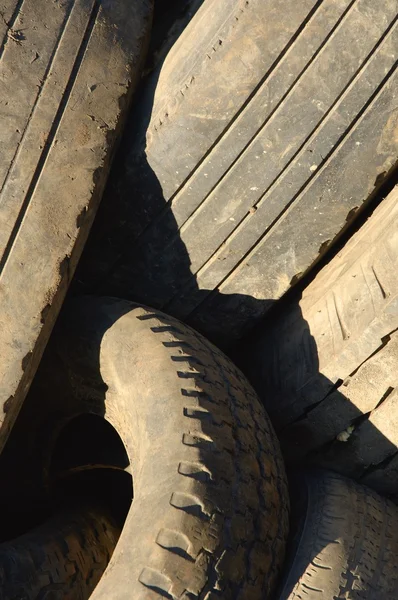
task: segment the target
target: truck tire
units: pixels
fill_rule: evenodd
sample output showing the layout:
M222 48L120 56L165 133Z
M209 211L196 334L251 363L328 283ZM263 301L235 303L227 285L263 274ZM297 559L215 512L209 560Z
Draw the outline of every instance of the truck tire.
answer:
M117 596L118 600L168 598L175 600L221 597L225 600L260 600L271 595L279 578L288 527L288 497L284 468L277 440L265 412L245 378L223 354L193 330L159 312L113 298L99 299L85 298L71 304L54 339L66 368L59 392L52 390L51 398L57 397L59 414L69 406L69 415L87 412L105 416L118 433L126 448L133 480L134 498L112 561L93 596L95 600Z
M205 0L158 70L150 76L125 136L124 144L100 213L102 225L95 232L81 279L86 280L86 290L148 303L183 320L222 346L240 339L324 254L346 226L366 206L398 161L398 139L395 134L398 118L396 89L397 81L397 0L317 0L268 2L261 0Z
M292 489L292 511L295 515L295 530L287 562L281 591L277 596L278 600L304 599L309 600L325 600L349 598L353 600L395 600L398 596L398 570L395 559L398 551L398 510L396 506L369 489L332 473L315 471L296 475Z
M121 531L111 517L98 508L81 507L61 513L50 519L44 524L16 539L0 544L0 596L5 600L17 599L30 600L64 600L68 599L79 600L87 600L100 579L109 561Z
M380 492L398 494L398 401L397 397L398 371L398 280L396 275L398 267L398 186L381 203L367 221L350 239L343 248L320 272L304 291L301 298L290 302L259 331L244 350L247 373L257 389L263 391L262 398L280 437L285 456L289 462L310 459L318 464L356 478Z

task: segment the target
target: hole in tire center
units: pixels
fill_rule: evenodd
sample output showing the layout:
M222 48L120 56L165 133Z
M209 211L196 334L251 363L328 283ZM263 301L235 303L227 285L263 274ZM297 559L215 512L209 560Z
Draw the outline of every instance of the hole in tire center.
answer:
M55 506L77 504L89 500L106 507L122 527L132 502L133 496L133 484L132 477L129 471L129 462L126 450L122 441L116 430L104 418L90 414L84 414L74 418L63 427L56 440L52 452L49 473L49 480L52 502Z

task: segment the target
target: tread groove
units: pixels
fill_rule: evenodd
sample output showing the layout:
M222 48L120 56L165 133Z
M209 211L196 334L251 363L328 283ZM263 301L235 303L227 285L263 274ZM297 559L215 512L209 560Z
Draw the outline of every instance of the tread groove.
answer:
M299 191L292 199L286 207L271 224L264 234L260 236L247 252L239 259L234 267L219 283L216 290L211 290L195 307L188 315L190 319L197 314L204 304L212 298L219 292L221 292L226 283L236 275L247 262L255 253L257 249L272 232L273 229L278 222L282 221L286 214L294 208L296 202L307 188L311 185L313 178L311 178L301 187ZM320 168L324 169L338 151L345 139L361 121L366 114L367 110L375 103L378 97L383 91L385 85L396 71L396 63L390 70L379 85L377 89L369 100L347 129L345 133L327 156L324 162ZM300 278L305 274L300 273ZM168 302L165 307L168 308Z
M6 22L3 15L0 12L0 17L2 17L7 27L4 37L0 45L0 62L1 62L6 44L9 40L9 33L12 29L18 17L21 12L21 8L25 0L18 0L15 7L13 12L11 18Z
M168 201L154 221L149 224L148 228L155 224L168 209L182 189L187 185L194 174L206 160L211 153L225 135L227 131L231 128L244 110L245 110L282 59L316 13L318 9L322 4L324 0L318 0L314 6L309 12L307 16L300 25L291 39L271 66L256 86L224 130L220 134L202 158L180 186ZM145 227L137 239L137 243L142 235L146 233L147 229ZM352 0L352 4L359 0ZM112 268L116 268L116 264Z
M99 13L100 5L99 0L94 0L93 6L89 20L78 52L69 78L51 128L38 163L23 202L17 219L15 223L11 234L0 261L0 275L4 268L10 255L20 227L29 205L41 173L55 138L63 114L68 102L86 50Z
M285 214L290 211L305 190L311 186L312 182L329 163L366 113L383 89L385 85L397 68L395 63L360 110L355 116L329 152L318 166L317 171L313 172L271 223L267 227L251 246L218 282L216 291L210 290L206 295L202 289L201 299L185 318L194 316L200 309L229 279L234 277L242 265L244 265L260 244L272 231L275 226L283 220ZM268 193L272 190L302 151L310 142L341 100L355 83L361 73L366 67L377 49L397 24L397 18L395 18L375 45L371 52L365 58L358 69L328 110L283 169L267 188L255 205L257 210L266 199ZM198 270L191 275L198 277L215 261L223 250L228 246L229 240L234 239L241 229L252 217L250 210L242 218L228 236ZM192 278L191 277L185 281L186 287L181 288L168 300L162 305L163 309L169 310L175 298L180 295L184 296L184 292L187 288Z
M314 53L288 89L273 109L264 122L258 129L237 157L229 166L215 185L196 208L187 221L180 226L179 229L182 233L197 211L201 209L202 205L205 204L209 197L235 165L252 144L273 117L301 80L302 77L322 52L328 43L333 37L338 29L344 21L351 9L359 0L352 0L341 16L324 40L315 53ZM273 185L274 181L269 186ZM258 202L253 205L256 206ZM313 132L311 132L309 138ZM306 143L306 139L303 145ZM299 149L300 152L302 146Z
M0 188L0 200L3 193L11 173L18 157L20 149L23 145L31 120L41 99L44 88L55 59L69 20L73 10L73 5L71 4L68 12L66 12L60 31L52 52L42 79L40 83L40 88L26 122L24 130L17 146L2 184Z

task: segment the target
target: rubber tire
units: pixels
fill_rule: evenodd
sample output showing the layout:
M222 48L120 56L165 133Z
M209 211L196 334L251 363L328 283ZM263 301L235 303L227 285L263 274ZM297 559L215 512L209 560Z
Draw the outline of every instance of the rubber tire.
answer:
M14 540L0 544L0 597L5 600L17 599L30 600L87 600L100 579L110 559L120 534L120 529L109 515L96 507L80 507L75 509L70 509L50 519L44 524Z
M305 289L300 299L293 299L259 330L242 350L246 372L257 390L263 390L262 399L279 435L286 459L291 463L310 458L320 465L360 479L381 493L398 494L398 406L397 383L398 361L398 301L398 186L380 204L372 215Z
M280 575L288 527L288 495L284 468L278 443L267 416L246 379L224 355L192 329L159 312L114 298L85 298L71 303L54 338L58 351L67 369L56 377L59 388L51 391L52 409L77 414L88 412L104 415L123 440L130 460L133 478L134 500L112 561L92 598L98 600L117 596L118 600L168 598L174 599L219 598L226 600L260 600L271 595ZM50 359L54 359L55 345L49 352Z
M398 144L392 132L397 125L396 81L397 7L395 0L324 0L283 0L277 3L260 0L205 0L160 67L150 76L125 134L124 145L101 208L101 215L79 279L85 281L85 291L113 295L150 304L188 323L224 348L240 339L269 310L271 306L315 264L351 220L356 217L395 166L398 154Z
M0 145L0 314L9 327L0 326L0 353L4 358L0 363L0 411L5 417L1 419L0 452L18 414L37 368L84 246L103 192L113 156L125 122L133 93L140 79L150 31L152 0L31 0L4 0L0 8L0 45L1 67L0 87L1 109Z
M395 600L398 596L398 568L395 560L398 553L398 507L369 489L342 477L326 471L296 473L292 483L292 513L296 513L295 532L285 570L284 580L277 600L325 600L349 598L353 600Z

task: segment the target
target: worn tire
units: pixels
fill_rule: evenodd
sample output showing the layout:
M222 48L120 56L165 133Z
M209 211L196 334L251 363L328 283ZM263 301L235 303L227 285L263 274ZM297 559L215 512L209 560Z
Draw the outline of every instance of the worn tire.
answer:
M223 346L240 339L301 276L307 272L369 201L398 161L398 138L393 134L398 124L397 86L397 0L315 0L268 2L261 0L205 0L158 70L150 76L125 136L124 146L107 191L99 225L79 278L86 282L86 289L147 303L180 318Z
M96 508L80 507L60 514L28 533L16 539L0 545L0 597L5 600L17 599L30 600L87 600L103 574L115 547L121 531L111 517L107 516L103 511Z
M264 390L262 398L279 435L286 458L290 461L309 459L347 475L358 478L382 493L398 494L398 374L398 278L398 186L381 203L367 221L351 238L344 247L320 272L304 291L301 298L289 302L272 321L267 323L244 350L248 375L258 390Z
M111 163L128 111L133 92L139 82L150 32L152 0L3 0L0 5L0 311L0 354L3 358L0 363L0 452L20 410L63 302L102 196Z
M243 376L225 356L193 330L163 314L122 300L86 298L72 304L54 339L66 368L66 375L58 377L59 394L52 391L51 398L57 397L59 412L69 410L70 415L88 411L105 416L123 440L130 460L133 478L134 500L113 559L92 598L144 599L167 598L175 599L218 598L225 600L260 600L270 597L280 574L288 526L288 498L284 469L277 440L267 417L254 392ZM49 355L54 357L54 346Z
M325 600L349 598L353 600L395 600L398 596L398 570L396 559L398 552L398 507L370 490L340 476L327 472L315 472L296 474L292 488L292 512L296 512L295 535L292 541L281 592L277 596L278 600Z

